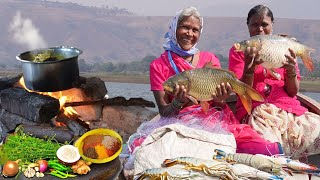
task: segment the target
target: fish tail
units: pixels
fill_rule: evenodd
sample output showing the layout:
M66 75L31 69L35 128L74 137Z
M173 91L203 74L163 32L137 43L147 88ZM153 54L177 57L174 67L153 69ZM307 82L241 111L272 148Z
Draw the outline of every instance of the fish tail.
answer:
M248 113L249 114L251 114L252 106L252 101L250 97L246 92L245 94L239 95L239 97L244 107Z
M264 100L263 96L258 92L254 89L248 85L240 81L239 81L242 87L243 86L245 87L240 89L242 89L241 92L238 88L238 90L234 89L235 91L238 95L244 107L248 113L249 114L251 114L252 106L252 100L259 101L259 102L263 102Z
M314 66L311 56L310 57L311 52L315 51L316 50L308 47L305 47L305 48L301 55L301 58L304 64L309 71L313 71L314 70Z
M250 96L250 98L256 101L262 102L264 101L264 97L257 91L251 87L246 84L248 86L246 87L247 89L246 93Z
M200 103L201 107L205 114L207 114L207 113L209 110L209 103L205 101L201 101Z

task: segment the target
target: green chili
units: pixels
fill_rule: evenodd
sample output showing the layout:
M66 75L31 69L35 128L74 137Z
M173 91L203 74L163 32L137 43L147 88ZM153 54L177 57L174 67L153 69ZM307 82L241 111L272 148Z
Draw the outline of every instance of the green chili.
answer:
M51 165L48 167L55 169L56 170L63 171L67 171L68 169L64 167L55 165Z
M78 176L77 175L65 173L61 171L57 170L54 170L49 173L52 175L63 179L70 178Z
M65 172L71 172L72 170L70 167L60 163L59 161L54 160L50 160L49 159L48 164L49 167L54 169L57 170Z
M59 162L59 160L57 159L51 159L47 162L49 163L50 161L51 163L55 162Z
M67 177L59 174L55 172L51 171L53 172L49 172L51 173L49 174L59 178L66 179Z

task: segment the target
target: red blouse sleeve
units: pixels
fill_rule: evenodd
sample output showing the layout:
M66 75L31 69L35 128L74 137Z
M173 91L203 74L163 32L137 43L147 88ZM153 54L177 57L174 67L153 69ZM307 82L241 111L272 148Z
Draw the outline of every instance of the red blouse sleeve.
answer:
M238 79L240 79L241 78L243 74L244 64L244 53L242 52L235 52L235 51L234 47L232 47L229 52L229 70L235 73Z
M212 53L212 60L213 66L218 67L220 68L221 66L220 61L216 55Z
M150 64L150 82L151 90L158 90L162 91L163 89L162 84L166 79L166 77L163 72L164 72L163 68L165 67L160 65L156 62L158 61L155 61Z
M220 68L221 66L220 61L216 55L214 53L208 52L207 52L204 51L200 53L200 58L198 63L197 68L201 68L203 67L210 61L214 67L218 67Z

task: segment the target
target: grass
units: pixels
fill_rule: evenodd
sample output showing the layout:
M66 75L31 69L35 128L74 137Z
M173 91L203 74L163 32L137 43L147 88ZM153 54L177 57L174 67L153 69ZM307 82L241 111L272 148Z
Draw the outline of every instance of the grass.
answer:
M98 73L80 73L80 76L87 77L98 77L107 82L112 82L131 83L148 84L149 82L149 76L145 74L136 74L138 73L132 74L120 74L100 73L96 72ZM320 92L320 79L316 79L314 80L302 80L300 83L300 91L303 92ZM0 77L5 76L14 76L20 74L21 72L7 70L4 70L0 71Z
M304 80L300 82L300 91L309 92L320 92L320 80L318 79L316 80Z
M113 82L130 83L148 84L149 84L149 77L148 75L140 74L119 74L101 73L81 73L80 76L87 77L98 77L107 82Z

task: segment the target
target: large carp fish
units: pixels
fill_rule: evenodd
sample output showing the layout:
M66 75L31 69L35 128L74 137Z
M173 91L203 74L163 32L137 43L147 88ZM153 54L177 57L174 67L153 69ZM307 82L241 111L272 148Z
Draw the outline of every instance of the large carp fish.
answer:
M260 52L260 58L264 61L261 65L265 68L269 70L270 74L275 78L280 79L280 74L276 73L274 69L282 67L285 62L287 62L285 55L290 55L289 48L293 50L296 55L301 58L304 64L309 71L313 71L314 67L311 56L310 57L311 52L315 51L315 50L305 45L300 43L294 38L286 36L276 35L256 35L240 42L234 44L235 51L244 51L248 47L256 47ZM248 66L250 67L253 62Z
M194 69L184 71L171 77L163 83L164 89L169 92L172 93L176 85L183 85L187 90L188 98L195 104L199 104L198 101L200 101L200 104L204 112L208 112L208 102L206 101L211 101L213 98L213 94L217 94L216 88L222 83L229 83L233 91L239 95L240 99L246 110L250 115L252 108L252 100L263 102L264 100L260 93L253 89L253 88L237 79L234 73L230 71L222 69L218 69L206 66L207 67Z

